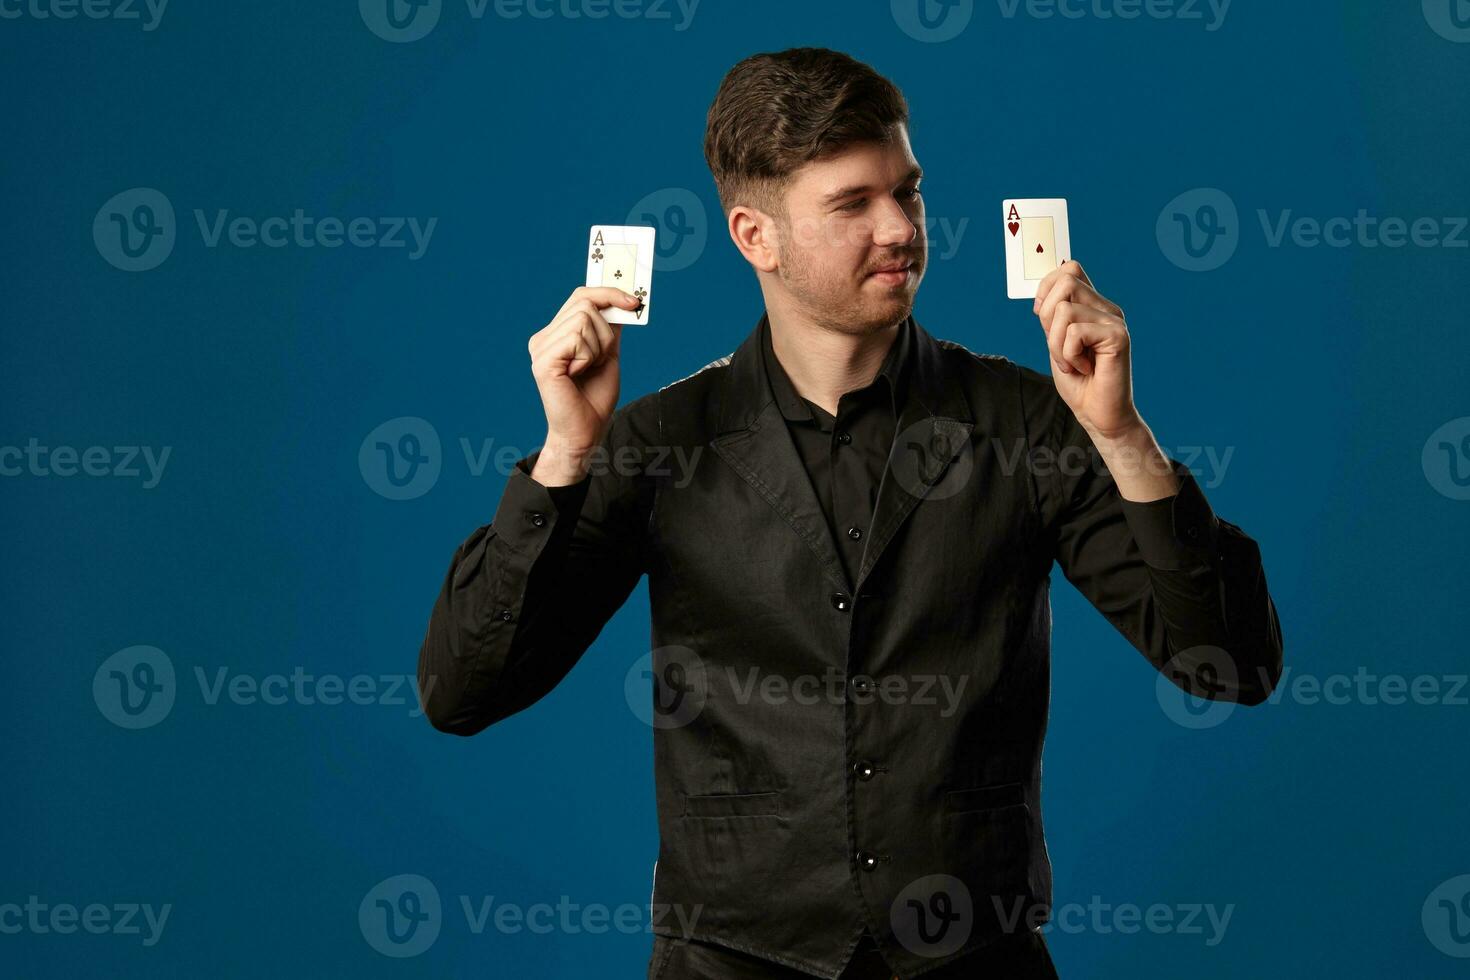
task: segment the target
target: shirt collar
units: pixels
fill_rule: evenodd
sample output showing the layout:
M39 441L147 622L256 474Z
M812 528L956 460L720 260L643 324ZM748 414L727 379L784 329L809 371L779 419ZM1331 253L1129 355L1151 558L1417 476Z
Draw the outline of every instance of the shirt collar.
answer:
M768 315L760 323L762 354L771 391L783 416L789 421L806 421L815 418L807 402L796 390L774 352ZM886 381L894 416L899 414L909 356L911 317L907 317L899 325L897 333L874 380L875 385L880 379Z

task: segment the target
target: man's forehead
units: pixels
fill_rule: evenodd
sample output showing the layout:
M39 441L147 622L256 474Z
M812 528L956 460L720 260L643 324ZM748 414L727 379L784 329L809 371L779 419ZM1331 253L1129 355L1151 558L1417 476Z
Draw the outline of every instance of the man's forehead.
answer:
M898 182L920 167L905 135L883 143L874 141L851 144L832 154L804 164L795 174L792 187L821 195L835 192L845 187L873 182L880 184Z

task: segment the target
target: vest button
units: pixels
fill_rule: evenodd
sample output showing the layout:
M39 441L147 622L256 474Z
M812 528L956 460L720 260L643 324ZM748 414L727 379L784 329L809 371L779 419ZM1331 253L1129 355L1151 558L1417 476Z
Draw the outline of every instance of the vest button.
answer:
M831 594L830 599L832 606L839 611L847 611L850 604L849 598L845 593L837 592Z
M872 762L866 761L860 761L853 764L853 769L858 779L865 781L871 780L876 773L876 767Z
M879 857L869 852L860 851L855 854L858 865L862 870L871 872L876 869L879 862Z

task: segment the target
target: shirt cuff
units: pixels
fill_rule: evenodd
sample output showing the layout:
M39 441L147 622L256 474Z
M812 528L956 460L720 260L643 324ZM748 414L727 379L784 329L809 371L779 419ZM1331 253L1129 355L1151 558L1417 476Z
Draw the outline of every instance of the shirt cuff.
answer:
M1123 513L1144 561L1155 568L1174 570L1206 564L1214 551L1219 527L1217 518L1189 469L1177 460L1170 459L1171 466L1181 486L1175 495L1148 502L1121 500Z
M538 450L515 463L497 508L492 525L498 537L513 550L533 556L542 549L559 523L576 522L590 486L590 474L575 484L547 488L529 476L540 454Z

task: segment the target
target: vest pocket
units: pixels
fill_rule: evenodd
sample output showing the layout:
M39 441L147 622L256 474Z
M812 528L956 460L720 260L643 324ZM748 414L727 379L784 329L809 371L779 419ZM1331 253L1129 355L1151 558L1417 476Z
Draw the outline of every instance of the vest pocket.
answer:
M682 817L725 817L779 815L779 790L753 793L685 795L685 807Z
M991 810L1024 804L1022 783L1017 782L997 784L948 791L944 794L943 803L945 811L952 813Z

